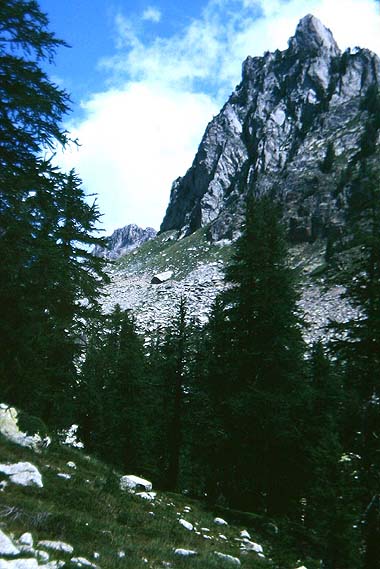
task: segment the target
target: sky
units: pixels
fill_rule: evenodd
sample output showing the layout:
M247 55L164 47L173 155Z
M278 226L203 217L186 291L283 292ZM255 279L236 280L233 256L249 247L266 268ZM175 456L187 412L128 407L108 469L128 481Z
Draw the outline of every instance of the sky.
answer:
M361 46L380 54L380 2L376 0L184 0L177 2L162 0L39 0L40 8L48 15L50 30L72 47L59 49L54 66L48 70L52 80L71 94L72 110L65 120L65 126L81 145L57 152L56 159L65 171L75 167L88 194L96 194L99 208L102 213L102 227L108 235L117 228L131 223L159 228L168 204L172 182L190 167L208 122L215 116L241 79L241 65L247 56L261 56L266 50L286 49L289 37L293 35L298 21L310 12L331 29L340 48Z

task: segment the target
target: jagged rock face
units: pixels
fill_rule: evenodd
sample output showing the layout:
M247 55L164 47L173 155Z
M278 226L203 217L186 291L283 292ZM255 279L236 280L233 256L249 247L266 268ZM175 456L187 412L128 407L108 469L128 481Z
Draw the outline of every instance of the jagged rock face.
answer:
M340 228L344 222L344 198L335 192L337 183L344 168L358 150L367 114L360 109L360 101L371 84L379 85L380 59L365 48L341 53L330 31L315 17L308 15L299 22L294 38L290 38L287 51L266 52L263 57L248 57L243 65L242 80L221 111L208 125L192 166L185 175L174 182L167 211L160 230L179 229L182 236L190 234L198 228L210 224L210 236L215 240L233 237L243 220L244 205L248 192L253 191L259 194L270 192L284 204L284 216L292 242L311 241L326 234L332 228ZM320 169L329 145L333 144L336 157L331 172L325 173Z
M145 229L143 229L134 224L130 224L122 228L115 230L111 236L107 238L107 247L103 248L98 246L94 247L93 254L96 256L111 259L116 259L138 247L147 241L154 238L157 233L155 229L149 227Z

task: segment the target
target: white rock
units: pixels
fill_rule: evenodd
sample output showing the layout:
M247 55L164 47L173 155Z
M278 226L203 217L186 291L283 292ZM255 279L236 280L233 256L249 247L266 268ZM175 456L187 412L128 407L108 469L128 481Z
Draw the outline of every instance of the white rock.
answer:
M144 479L134 475L125 475L120 478L120 486L121 490L137 490L142 488L144 491L149 492L152 490L152 483Z
M253 551L257 553L263 553L263 549L261 545L246 539L244 540L244 544L241 545L241 549L243 549L246 551Z
M93 555L94 558L96 559L100 558L100 554L98 552L94 552Z
M219 534L219 538L223 540L227 540L227 537L225 535L221 534Z
M83 557L72 557L70 561L74 564L78 565L79 567L83 566L90 567L94 569L97 569L97 565L94 564L85 558Z
M41 488L43 487L42 478L41 474L35 466L28 462L18 462L20 463L8 464L0 464L0 473L4 473L5 475L9 477L9 481L15 484L26 486L37 486Z
M38 546L43 548L61 552L68 553L70 554L73 553L74 549L71 545L61 541L43 540L38 542Z
M65 566L65 562L63 561L52 561L45 565L43 565L43 569L60 569Z
M118 557L120 558L124 558L126 555L124 551L119 551L118 553Z
M59 477L63 479L67 480L71 479L71 475L67 473L61 473L61 472L57 474L57 477Z
M33 538L31 533L27 532L26 532L22 534L18 540L18 543L29 547L33 547Z
M232 555L225 554L215 551L214 554L221 559L222 559L236 565L241 565L241 564L240 560L236 557L230 556Z
M214 523L218 525L225 525L227 526L228 524L224 519L217 517L214 519Z
M31 448L35 450L40 446L43 446L41 437L38 434L30 436L20 430L18 426L18 412L14 407L10 407L5 404L0 404L0 433L11 441L22 446Z
M212 540L213 539L212 536L207 535L203 535L203 538L208 540Z
M0 482L0 491L4 491L8 484L5 480L1 481Z
M168 270L161 273L155 274L152 279L152 284L159 284L165 282L170 279L171 279L173 275L173 271L169 270Z
M140 492L135 495L138 496L144 499L149 501L153 501L156 497L157 493L155 492Z
M37 560L34 558L25 558L21 559L8 560L8 561L0 559L0 569L38 569L39 567Z
M179 521L180 524L185 528L190 531L194 530L193 529L193 524L181 518Z
M47 563L49 560L50 556L48 552L40 550L36 550L36 552L35 552L38 559L43 563Z
M243 538L248 538L250 541L251 537L247 530L243 530L240 532L240 536Z
M72 461L69 461L66 463L69 468L75 469L77 468L76 464Z
M197 552L193 550L183 549L184 548L179 548L174 550L174 554L176 555L183 556L193 556L197 555Z
M5 533L0 530L0 555L18 555L21 551L15 546L11 540Z

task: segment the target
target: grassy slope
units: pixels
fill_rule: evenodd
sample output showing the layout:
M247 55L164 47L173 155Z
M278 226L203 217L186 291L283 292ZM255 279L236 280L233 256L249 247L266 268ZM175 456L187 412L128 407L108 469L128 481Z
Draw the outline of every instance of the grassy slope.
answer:
M225 264L230 257L232 248L228 245L223 247L210 243L207 239L207 228L202 228L197 231L188 237L180 240L175 240L176 232L171 231L161 234L154 239L143 244L136 250L124 256L115 263L115 268L122 270L130 274L161 272L167 270L173 270L174 274L172 278L177 279L185 278L192 270L203 264L215 262L222 260Z
M74 546L74 556L83 556L105 569L150 567L155 568L163 567L165 562L170 562L173 567L195 567L204 569L230 567L230 563L217 559L213 552L217 551L241 557L242 567L255 569L273 567L272 562L260 559L254 552L239 556L239 542L235 540L244 526L218 526L213 523L214 515L200 502L178 494L159 493L154 503L119 490L118 483L119 476L103 463L86 456L84 452L55 444L39 453L8 443L0 434L0 463L27 461L38 467L43 477L44 488L22 487L10 483L0 495L0 528L17 538L24 532L31 531L35 543L40 539L62 540ZM205 527L211 530L198 535L183 528L178 521L180 516L201 528ZM196 550L200 555L192 558L180 558L173 553L173 548L186 548ZM256 533L251 533L253 540L263 545L265 554L269 554L269 545ZM70 556L51 554L51 559L64 559L71 568ZM68 480L57 477L58 472L70 473L73 477ZM66 465L67 461L74 461L77 466L76 471ZM121 559L117 556L119 551L125 551L125 557ZM191 512L184 513L184 506L191 506ZM218 537L220 533L226 535L228 542ZM94 551L101 556L96 562L93 556ZM211 535L212 539L205 539L202 535Z

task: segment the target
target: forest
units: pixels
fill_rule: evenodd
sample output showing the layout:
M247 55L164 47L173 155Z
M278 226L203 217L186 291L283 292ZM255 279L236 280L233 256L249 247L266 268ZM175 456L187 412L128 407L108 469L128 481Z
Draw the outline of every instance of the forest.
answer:
M308 345L304 339L305 318L299 308L300 275L290 264L281 208L272 195L256 196L253 189L249 197L244 228L225 276L226 290L217 297L208 323L202 326L188 310L185 296L178 299L176 318L148 339L139 334L133 314L116 306L111 314L101 313L101 295L108 278L106 262L90 253L93 246L105 244L98 231L101 215L94 195L92 204L74 170L65 173L54 165L54 149L74 143L61 124L70 107L70 95L51 81L44 68L65 43L48 30L48 20L34 0L4 0L0 5L0 285L1 324L0 401L16 406L54 431L77 423L85 448L115 468L149 477L158 488L198 496L214 506L252 513L274 527L286 527L290 536L288 548L302 549L322 561L325 568L380 568L380 220L378 131L380 127L380 93L370 88L361 101L368 117L359 152L347 167L345 184L349 180L347 231L341 239L327 242L326 257L333 279L345 288L344 297L354 307L356 316L344 323L331 322L321 338ZM328 171L335 166L331 149L321 167Z

